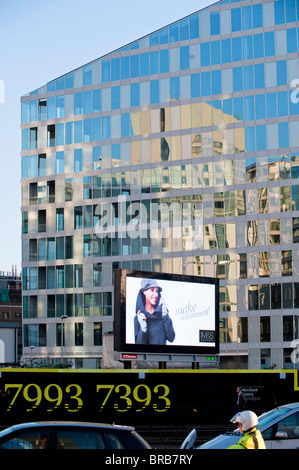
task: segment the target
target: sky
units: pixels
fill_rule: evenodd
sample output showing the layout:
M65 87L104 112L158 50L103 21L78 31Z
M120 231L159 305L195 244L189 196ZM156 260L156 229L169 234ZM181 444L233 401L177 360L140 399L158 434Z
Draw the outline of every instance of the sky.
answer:
M58 0L0 0L0 179L0 271L11 272L13 266L17 266L17 272L21 273L21 189L20 140L20 97L42 86L50 81L83 65L216 2L215 1L199 0L152 0L145 2L138 0Z

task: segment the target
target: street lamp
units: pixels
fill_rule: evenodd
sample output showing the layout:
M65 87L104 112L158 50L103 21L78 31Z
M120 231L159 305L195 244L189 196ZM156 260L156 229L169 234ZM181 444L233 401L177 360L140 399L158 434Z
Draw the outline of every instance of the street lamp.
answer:
M63 362L63 355L64 339L64 320L68 318L69 317L65 314L61 315L61 362Z

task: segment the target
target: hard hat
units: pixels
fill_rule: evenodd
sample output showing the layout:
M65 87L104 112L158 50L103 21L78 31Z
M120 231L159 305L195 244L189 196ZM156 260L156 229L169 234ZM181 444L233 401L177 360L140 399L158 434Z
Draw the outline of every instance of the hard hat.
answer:
M242 431L244 431L245 432L254 427L258 424L258 418L256 414L254 412L250 411L244 411L237 413L230 421L233 423L240 423L242 427Z

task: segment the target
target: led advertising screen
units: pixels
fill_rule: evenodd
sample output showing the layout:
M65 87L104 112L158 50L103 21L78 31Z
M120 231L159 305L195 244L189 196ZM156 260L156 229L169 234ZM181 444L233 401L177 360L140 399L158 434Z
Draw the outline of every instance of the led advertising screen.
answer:
M219 352L219 283L218 279L194 276L123 270L115 270L115 300L114 304L115 350L124 352L202 354L215 354Z

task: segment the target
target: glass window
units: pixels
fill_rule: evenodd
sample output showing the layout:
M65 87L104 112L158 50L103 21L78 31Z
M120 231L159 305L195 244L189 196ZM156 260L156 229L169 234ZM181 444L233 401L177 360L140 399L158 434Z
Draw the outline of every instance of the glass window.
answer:
M120 107L120 87L118 86L116 87L112 87L111 90L111 109L119 109Z
M150 39L150 46L154 46L159 44L159 36L158 32L151 34Z
M115 58L111 60L111 80L113 81L120 80L120 60L119 58Z
M244 90L249 90L254 88L253 73L253 65L249 65L244 67Z
M63 118L64 116L64 96L62 95L56 97L56 118Z
M150 53L150 73L151 75L158 74L159 72L159 51L154 51Z
M293 308L293 284L291 283L283 283L282 286L283 306L284 309L288 309Z
M55 238L48 238L47 241L47 259L50 260L55 260L56 253L55 242Z
M126 137L130 136L130 129L131 125L130 114L128 113L126 113L121 115L121 135L122 137Z
M189 46L184 46L180 48L180 70L190 69L189 68Z
M64 152L62 151L58 151L60 152L56 152L56 174L63 174L64 172Z
M129 57L127 56L121 58L121 80L130 78L130 64Z
M32 100L34 101L30 101L30 121L33 122L37 121L38 119L38 101L36 100Z
M92 120L92 139L93 141L97 141L101 140L101 118L95 118L93 119Z
M256 34L253 36L254 42L254 58L257 58L264 57L264 43L263 34Z
M21 105L21 122L22 124L29 123L30 121L30 102L28 101L26 102L22 102Z
M176 100L180 98L180 82L179 77L171 77L170 80L170 95L171 99L175 99Z
M242 28L243 30L252 29L252 13L251 6L245 6L247 7L242 7Z
M274 9L275 25L282 24L285 22L285 17L284 0L276 0L274 3Z
M201 95L204 96L211 95L211 83L210 72L204 72L202 73L201 74Z
M248 309L251 310L258 310L259 306L258 291L258 286L256 285L249 285L248 288Z
M279 146L280 148L284 148L289 147L289 126L288 122L278 123Z
M144 54L140 54L140 76L145 76L149 75L149 53L142 53Z
M270 288L269 284L261 284L259 288L259 294L260 310L269 310L270 308Z
M160 51L160 73L165 73L169 72L169 50L167 49Z
M22 151L27 150L29 150L29 130L28 128L26 129L22 129Z
M256 119L265 119L266 117L266 108L265 95L263 94L259 95L256 95L255 98L255 105L256 115Z
M247 152L251 151L255 151L255 127L253 126L249 127L245 127L245 142L246 150Z
M299 413L297 412L278 422L277 427L277 432L283 432L287 434L287 439L298 439L298 435L297 433L299 418ZM292 364L290 358L286 356L288 356L291 354L292 350L290 349L286 349L285 352L286 352L285 357L285 366L293 368L295 364Z
M243 80L242 71L242 67L238 67L233 69L233 91L242 91L243 89Z
M231 18L232 32L239 31L241 31L241 9L239 8L235 8L231 9Z
M210 13L210 34L212 35L216 35L220 34L220 16L219 12L213 12L215 13Z
M231 39L225 39L221 41L221 55L222 63L226 63L231 62Z
M36 149L37 147L37 140L38 128L36 127L32 128L30 128L29 135L30 149Z
M102 63L102 81L103 83L108 82L111 80L110 65L110 60L103 60Z
M190 17L190 39L199 38L199 14L197 13ZM220 35L220 31L219 29L219 33Z
M85 91L83 94L83 112L84 114L88 114L92 112L92 96L91 91Z
M253 5L252 17L253 19L253 28L259 28L263 26L263 5L261 4L256 4L258 5Z
M74 170L75 172L79 172L82 171L83 160L82 159L82 149L75 149L74 152Z
M288 96L287 91L277 92L277 98L278 112L278 116L287 116L288 114Z
M218 71L212 71L212 95L221 94L222 87L221 86L221 70L216 70Z
M170 25L169 30L169 38L171 43L174 42L178 42L179 38L179 34L178 23L174 23L176 24Z
M287 53L290 53L297 52L297 32L296 28L291 28L293 29L288 29L286 30L287 36Z
M251 35L249 36L244 36L243 39L243 59L245 60L252 59L253 57L253 50L252 37Z
M56 231L63 231L64 229L64 209L62 208L57 208L56 211Z
M111 127L110 116L104 116L102 119L102 137L104 140L109 139L110 139L111 133Z
M276 93L269 93L266 95L267 113L267 118L277 117L277 97Z
M180 41L188 40L189 38L189 18L185 18L187 19L184 19L179 22L180 34Z
M57 123L56 126L56 146L63 145L64 145L64 123Z
M254 69L254 84L255 88L265 88L265 71L264 64L255 64Z
M219 64L221 63L220 50L220 41L215 41L211 42L211 63L212 65Z
M264 34L265 48L265 55L266 57L275 55L275 45L274 32L268 32Z
M95 89L97 90L93 90L93 113L96 113L101 111L101 90L99 89Z
M238 37L232 39L232 55L233 61L241 61L242 59L242 41L240 37Z
M280 309L281 307L281 284L271 284L271 309Z
M79 93L75 93L74 96L74 113L75 115L79 115L83 113L83 96L81 92Z
M150 103L152 104L159 103L159 80L154 80L150 81Z
M73 142L73 122L66 122L65 125L65 144L68 145L72 144Z
M159 32L159 43L162 44L167 44L169 40L168 36L169 36L168 28L167 27L165 28Z
M139 106L140 102L139 97L139 83L134 83L130 85L130 98L131 100L130 105L133 106Z
M255 116L254 111L254 96L245 96L244 99L245 118L246 121L250 120L254 120Z
M288 84L287 83L287 64L285 60L281 60L283 61L278 61L276 62L277 76L277 86L284 85Z
M47 449L50 436L50 431L46 430L41 432L35 431L37 430L32 431L28 431L20 431L12 438L8 438L0 447L2 449ZM30 337L30 345L32 345L34 341L38 340ZM37 331L36 334L37 337Z
M200 46L200 52L201 62L201 66L205 66L210 65L210 43L201 43Z
M266 131L266 125L262 125L260 126L256 126L256 149L257 151L262 150L266 150L267 146Z
M263 342L268 342L272 339L271 338L270 317L261 317L260 320L260 341Z
M134 55L130 57L130 72L131 78L139 77L139 55Z
M199 73L197 74L192 74L191 77L191 98L200 97L200 75Z

